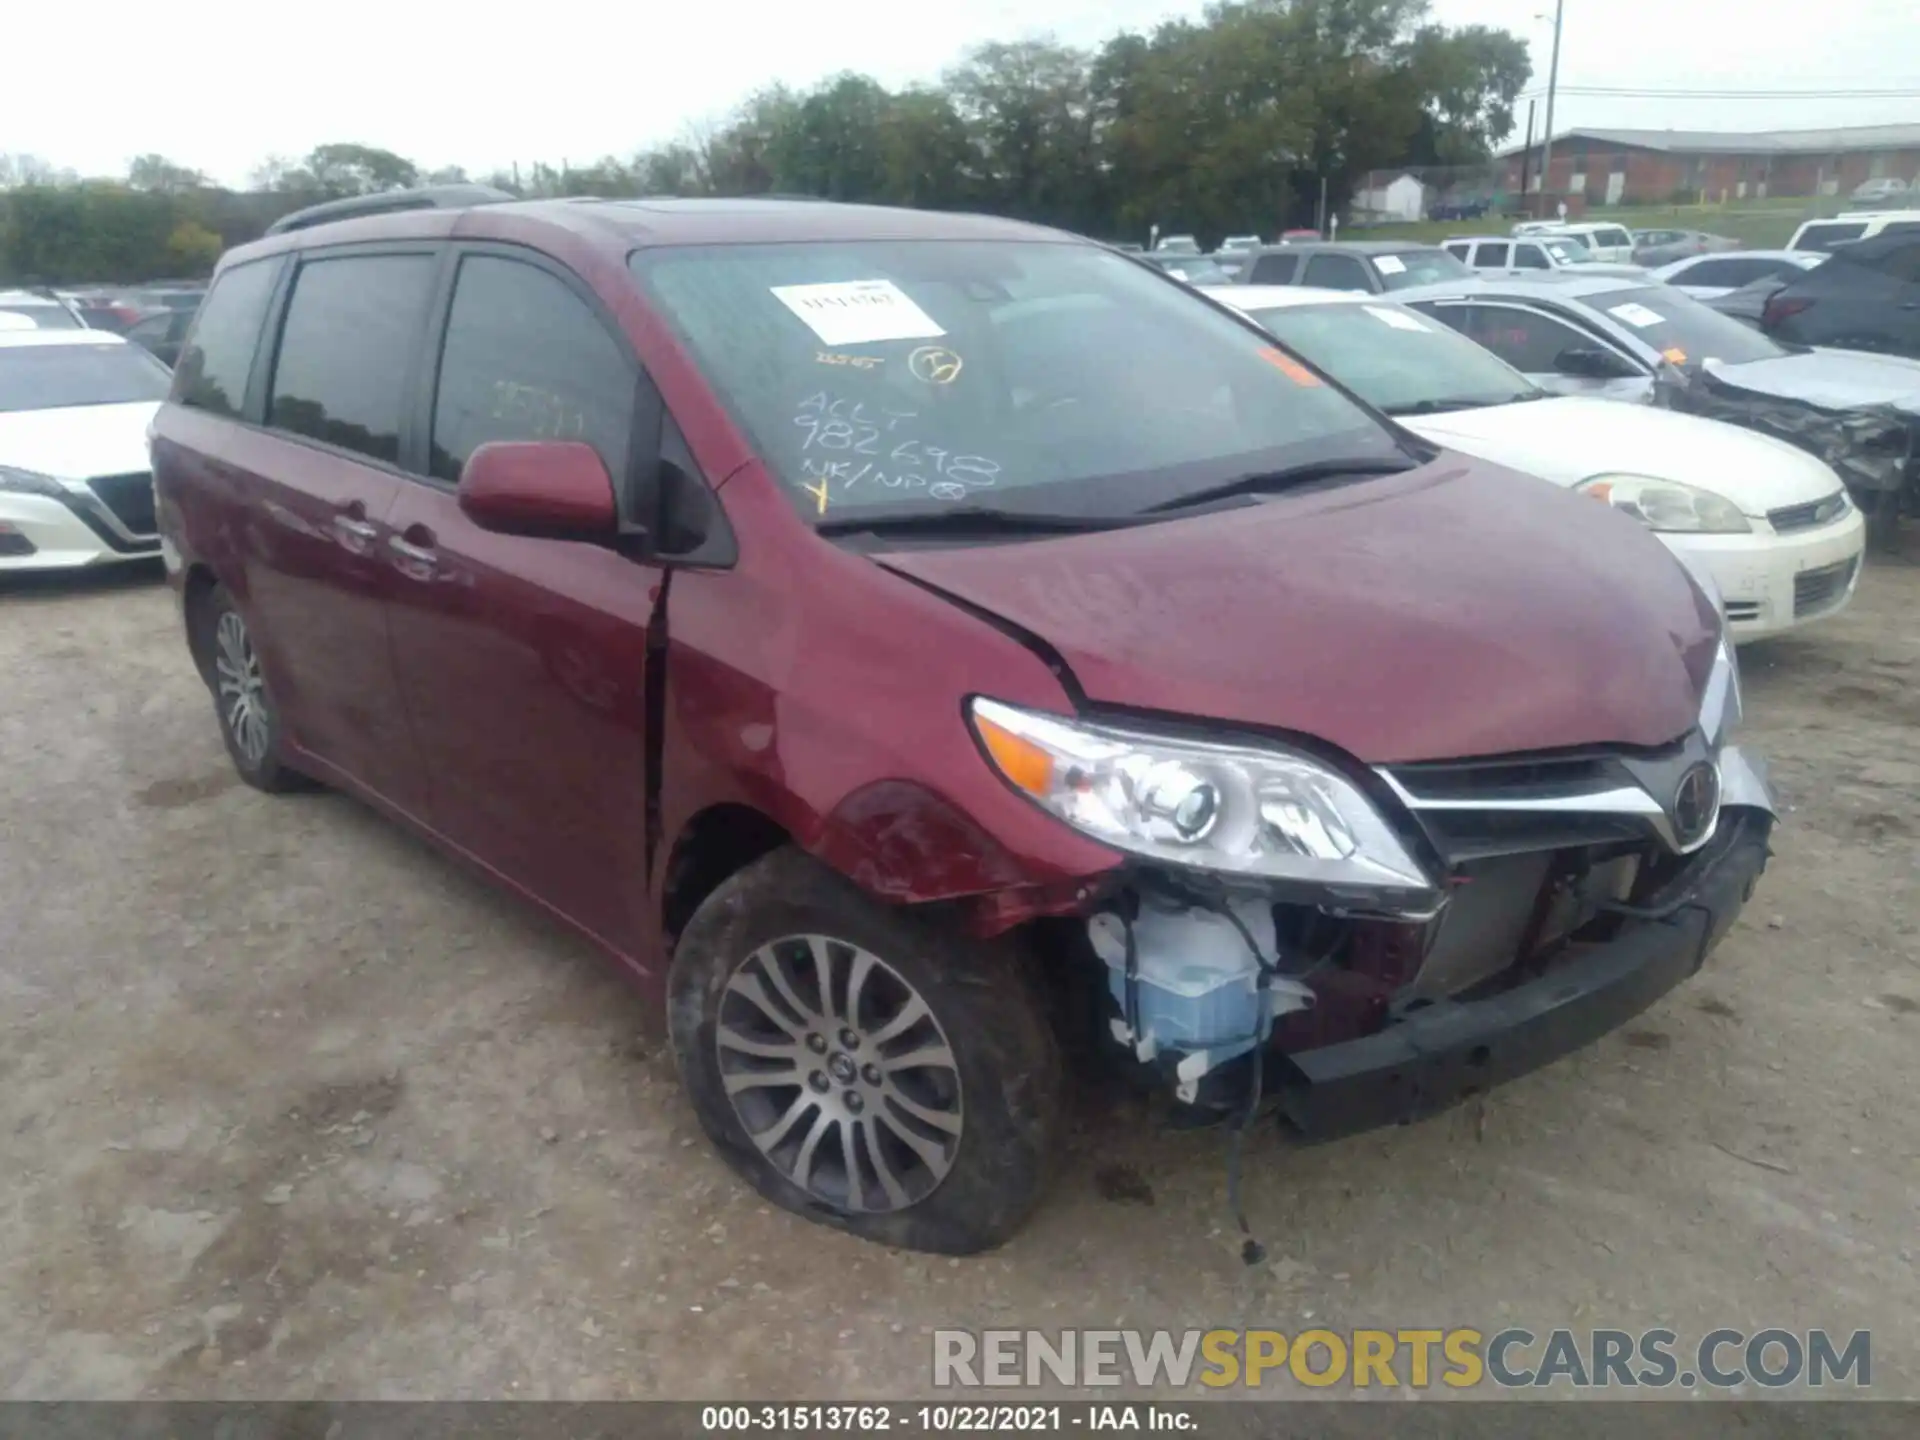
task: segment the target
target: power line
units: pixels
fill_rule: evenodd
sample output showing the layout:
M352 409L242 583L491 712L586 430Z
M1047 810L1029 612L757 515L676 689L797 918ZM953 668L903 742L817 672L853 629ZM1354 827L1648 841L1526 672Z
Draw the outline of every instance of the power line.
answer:
M1861 90L1722 90L1628 87L1583 86L1562 83L1556 87L1560 95L1607 98L1714 100L1807 100L1912 99L1920 98L1920 88ZM1542 86L1520 92L1522 99L1546 93Z

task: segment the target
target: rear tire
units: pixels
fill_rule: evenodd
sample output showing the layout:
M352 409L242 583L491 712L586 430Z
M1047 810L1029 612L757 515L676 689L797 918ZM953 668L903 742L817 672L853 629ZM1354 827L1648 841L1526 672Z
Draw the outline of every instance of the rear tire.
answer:
M201 660L222 738L236 771L247 784L270 794L315 788L314 782L287 763L283 755L283 734L276 707L267 686L246 622L224 587L215 584L194 605L194 650Z
M947 1254L970 1254L1000 1245L1019 1228L1041 1195L1059 1131L1060 1069L1056 1048L1015 946L976 941L870 899L846 878L788 847L763 857L726 880L699 908L677 944L669 978L669 1023L681 1076L703 1129L728 1163L765 1197L806 1218L888 1245Z

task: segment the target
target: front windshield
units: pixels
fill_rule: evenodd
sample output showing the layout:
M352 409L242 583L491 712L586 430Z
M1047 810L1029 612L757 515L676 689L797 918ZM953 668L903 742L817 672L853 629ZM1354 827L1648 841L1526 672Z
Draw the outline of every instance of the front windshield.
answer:
M1590 302L1672 363L1682 365L1713 360L1732 364L1775 358L1791 353L1761 333L1707 306L1670 285L1615 291L1592 297Z
M30 411L91 405L164 400L171 385L171 373L141 347L124 345L78 344L0 347L0 412Z
M1593 257L1583 244L1576 243L1568 238L1541 241L1543 247L1560 265L1568 265L1593 263Z
M1477 273L1452 254L1437 248L1424 248L1376 256L1375 265L1386 289L1393 290L1473 278Z
M1051 242L857 241L660 248L636 252L632 266L771 470L809 519L880 507L965 505L1077 514L1131 514L1252 472L1337 459L1405 459L1390 433L1353 401L1197 295L1104 248Z
M1531 381L1487 350L1448 327L1396 304L1333 303L1307 306L1276 306L1247 312L1293 349L1387 414L1403 414L1483 407L1530 399L1541 393Z

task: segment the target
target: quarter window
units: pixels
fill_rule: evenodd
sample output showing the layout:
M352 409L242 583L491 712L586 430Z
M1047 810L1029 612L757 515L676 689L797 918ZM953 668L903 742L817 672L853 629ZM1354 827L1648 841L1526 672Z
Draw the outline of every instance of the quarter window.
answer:
M580 440L593 445L615 478L625 473L636 383L631 361L591 308L559 279L531 264L489 256L468 256L461 265L447 327L434 411L431 470L434 477L453 483L475 448L498 440Z
M399 462L401 418L408 400L407 376L433 284L435 259L425 254L351 256L307 262L299 271L284 323L267 415L271 426L391 463Z
M173 397L181 405L236 416L243 408L261 329L279 270L277 262L256 261L228 268L215 282L198 314L177 366Z
M1305 267L1303 281L1306 286L1369 293L1373 290L1366 266L1354 256L1332 253L1312 254Z

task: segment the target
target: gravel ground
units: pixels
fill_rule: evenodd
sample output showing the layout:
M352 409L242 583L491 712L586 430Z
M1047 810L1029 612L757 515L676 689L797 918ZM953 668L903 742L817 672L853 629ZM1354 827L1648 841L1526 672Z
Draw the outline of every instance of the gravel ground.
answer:
M0 588L0 1395L15 1397L809 1397L926 1393L932 1326L1106 1326L1669 1326L1690 1340L1717 1326L1872 1329L1876 1393L1919 1397L1920 1127L1914 1088L1920 1010L1920 533L1871 571L1851 612L1806 636L1746 651L1749 742L1769 756L1790 811L1756 900L1704 974L1596 1047L1445 1118L1329 1147L1297 1150L1263 1131L1248 1142L1247 1210L1270 1258L1247 1269L1226 1206L1223 1137L1159 1132L1133 1103L1082 1099L1056 1189L1028 1229L1000 1253L964 1262L887 1252L770 1211L703 1144L654 1029L610 965L358 806L332 794L270 799L236 784L156 577L99 576Z

